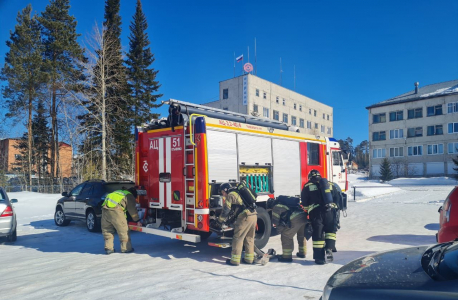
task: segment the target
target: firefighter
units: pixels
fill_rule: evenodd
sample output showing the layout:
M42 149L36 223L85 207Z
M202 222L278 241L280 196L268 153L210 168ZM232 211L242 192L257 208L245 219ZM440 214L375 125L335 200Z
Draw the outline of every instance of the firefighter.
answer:
M336 240L336 233L339 228L340 230L340 211L342 207L342 191L338 184L331 182L329 182L331 192L333 200L332 209L331 207L332 215L332 220L327 223L325 230L326 245L330 245L325 248L332 250L332 252L338 252L335 246Z
M102 205L102 214L101 227L105 242L105 248L106 254L115 253L113 239L114 241L114 235L117 231L121 246L121 253L129 253L134 251L131 244L129 229L126 217L126 211L130 214L131 218L136 222L138 226L142 226L136 208L136 200L137 194L136 189L133 187L127 190L123 189L115 191L107 195Z
M252 264L254 260L254 244L255 230L257 219L257 212L253 209L249 209L245 206L241 197L229 183L225 183L220 186L220 193L225 199L222 211L216 222L216 226L214 227L220 228L228 218L231 213L235 215L235 221L233 225L234 231L232 241L232 246L231 259L226 259L226 264L236 266L240 265L241 259L242 248L245 247L245 256L241 263Z
M277 229L277 232L281 234L282 250L282 254L277 255L278 261L281 262L292 262L292 255L294 248L294 237L297 233L297 238L299 250L296 254L297 257L304 258L306 257L306 239L304 236L305 227L308 220L306 212L300 207L298 201L296 205L291 207L281 202L275 205L272 211L272 220Z
M311 170L308 176L309 181L305 184L301 194L301 202L303 206L307 208L313 231L312 237L313 243L313 256L315 263L321 265L326 263L326 258L329 261L333 261L332 250L335 245L336 236L331 227L334 221L332 209L332 200L331 191L327 182L327 180L321 178L321 174L316 170ZM325 230L329 231L327 235Z

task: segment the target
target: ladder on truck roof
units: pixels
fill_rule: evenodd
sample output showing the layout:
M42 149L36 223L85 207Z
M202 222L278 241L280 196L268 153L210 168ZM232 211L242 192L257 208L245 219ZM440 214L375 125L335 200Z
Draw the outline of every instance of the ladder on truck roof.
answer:
M179 107L182 114L190 115L195 114L201 114L213 118L221 119L235 122L244 123L260 126L292 131L299 132L299 128L295 126L290 126L282 122L261 117L257 117L239 113L229 111L196 104L172 99L166 101L162 101L163 104L167 104L171 107ZM169 112L171 111L169 108Z

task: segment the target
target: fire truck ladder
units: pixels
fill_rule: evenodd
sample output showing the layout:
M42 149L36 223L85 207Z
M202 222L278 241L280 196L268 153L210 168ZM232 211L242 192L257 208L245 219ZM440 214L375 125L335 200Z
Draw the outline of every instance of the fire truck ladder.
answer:
M185 134L184 160L184 164L185 190L185 221L187 225L195 225L195 196L195 192L196 184L194 171L195 169L195 164L194 160L195 156L195 148L191 141L191 134ZM191 223L188 219L188 215L193 217L193 221ZM191 172L187 171L191 168Z

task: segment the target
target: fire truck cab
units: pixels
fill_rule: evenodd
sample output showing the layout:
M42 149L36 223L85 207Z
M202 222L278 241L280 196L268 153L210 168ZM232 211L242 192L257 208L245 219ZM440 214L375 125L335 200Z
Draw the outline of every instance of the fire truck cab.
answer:
M220 214L224 200L218 193L219 185L225 182L235 183L245 180L258 195L257 202L258 217L256 239L256 246L261 249L267 244L271 231L270 213L266 201L279 195L298 196L307 180L308 174L312 169L316 169L328 180L338 183L344 192L347 188L347 177L338 141L332 138L303 134L297 129L280 122L216 109L175 100L165 101L169 106L169 115L167 120L155 120L136 129L136 182L139 192L139 209L144 227L129 225L132 230L161 235L193 242L199 242L211 235L210 221Z

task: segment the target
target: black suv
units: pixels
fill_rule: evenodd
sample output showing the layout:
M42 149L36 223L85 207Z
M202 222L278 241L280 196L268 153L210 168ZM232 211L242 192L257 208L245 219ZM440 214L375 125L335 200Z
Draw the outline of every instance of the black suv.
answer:
M77 185L70 193L66 192L62 193L63 198L59 199L56 205L56 209L54 217L55 223L58 226L67 226L71 220L77 220L86 221L87 229L91 232L95 232L100 230L101 210L101 206L104 201L107 194L117 190L130 188L134 186L134 182L130 181L114 181L106 182L102 180L90 180Z

